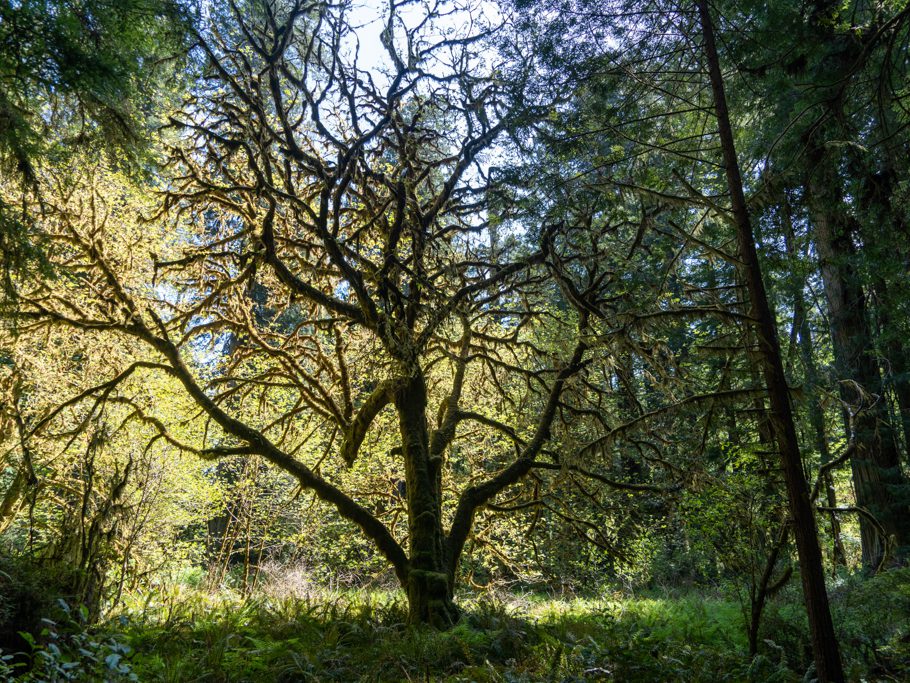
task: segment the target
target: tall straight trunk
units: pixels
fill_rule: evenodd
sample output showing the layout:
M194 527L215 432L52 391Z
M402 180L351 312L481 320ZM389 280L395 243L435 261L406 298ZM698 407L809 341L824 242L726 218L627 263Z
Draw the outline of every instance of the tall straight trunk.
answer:
M794 324L797 328L799 352L806 375L806 390L809 402L808 411L816 448L819 454L820 465L823 467L832 461L826 432L824 412L819 393L819 376L813 352L811 331L807 319L805 303L801 292L794 302ZM840 524L836 513L832 511L830 515L830 521L833 545L833 566L846 566L846 554L840 532ZM827 508L834 510L837 506L837 498L832 476L829 470L823 476L823 483Z
M818 680L822 682L845 680L827 597L822 560L814 514L802 465L797 437L775 322L765 291L750 218L746 204L714 35L714 31L707 0L697 0L705 52L710 78L728 188L730 195L742 263L756 325L756 332L763 373L769 396L772 427L782 462L800 565L803 591L810 629Z
M877 271L872 274L870 287L875 302L874 311L877 324L876 331L883 360L884 379L883 388L891 388L897 407L897 418L893 429L895 441L899 430L903 435L905 454L910 455L910 356L902 334L907 321L905 315L901 315L904 302L904 290L899 280L895 288ZM906 259L901 251L904 246L900 241L906 234L903 221L896 217L889 198L882 210L883 219L891 229L887 245L894 251L887 254L888 258ZM863 234L863 241L867 244L878 236ZM910 511L905 507L903 512L906 516ZM902 268L908 267L904 260ZM908 485L905 478L902 485ZM910 538L904 538L906 543Z
M759 396L753 399L749 413L753 418L758 439L759 451L764 461L773 449L775 438L772 432L772 421L769 416L763 398ZM746 325L743 334L743 344L747 359L747 371L751 382L757 386L761 379L761 373L759 369L762 365L762 351L753 325ZM744 280L745 273L740 270L736 272L737 284L740 288L748 291L748 283ZM748 310L749 302L744 300L738 312L748 315L750 311ZM774 485L768 480L769 488Z
M448 570L446 539L442 527L441 496L441 461L430 457L429 433L426 416L427 394L425 379L419 368L415 368L410 377L395 390L394 403L398 413L405 469L410 557L406 588L409 605L409 621L445 628L458 620L458 611L453 601L453 582Z
M900 295L895 295L893 289L883 277L877 273L872 276L871 289L875 301L874 312L879 349L883 357L883 375L882 390L891 389L896 406L896 412L894 416L893 438L897 443L899 431L903 436L905 453L910 455L910 364L906 347L901 336L901 320L895 318L892 312L900 307ZM903 485L907 484L905 477ZM910 511L904 509L905 514Z
M795 277L792 286L793 308L793 326L796 333L799 355L805 374L805 386L808 402L808 416L821 466L825 466L831 459L826 430L824 411L819 390L821 383L814 353L811 328L803 288L804 282ZM782 224L788 258L793 265L797 264L798 258L790 204L785 194L781 205L782 215ZM833 544L833 566L846 566L846 555L840 532L840 525L836 512L830 512L830 520ZM833 510L838 506L832 475L828 472L823 475L823 483L827 506Z
M860 522L863 565L871 569L880 567L890 543L899 548L910 545L910 516L893 493L906 485L900 466L899 452L887 404L882 398L883 385L880 368L872 352L874 341L869 319L865 294L854 264L856 255L852 239L851 217L845 213L839 176L829 153L817 148L810 151L810 172L807 184L808 202L828 308L832 342L842 400L847 404L862 404L853 420L852 429L857 451L851 463L857 505L867 510L880 523L884 538L871 521L862 516Z

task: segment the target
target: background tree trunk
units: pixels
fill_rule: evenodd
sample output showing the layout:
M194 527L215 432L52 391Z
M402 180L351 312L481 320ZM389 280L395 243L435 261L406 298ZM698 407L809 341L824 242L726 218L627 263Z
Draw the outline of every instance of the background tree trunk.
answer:
M824 411L819 392L821 380L814 353L811 328L803 289L805 282L800 278L795 276L792 288L793 306L793 326L797 336L798 349L805 376L805 387L808 405L808 416L821 468L832 460L828 442ZM799 259L792 219L791 207L785 192L781 205L782 224L788 257L795 268ZM846 565L846 555L840 532L840 523L835 513L831 512L830 519L833 548L832 560L835 567ZM838 505L832 475L828 471L823 478L826 506L833 509Z
M887 405L882 396L883 387L880 369L873 354L873 339L867 312L866 297L852 262L855 256L848 216L844 215L843 199L835 169L831 168L832 160L821 150L814 150L811 174L807 186L809 206L829 314L832 341L842 400L847 404L860 406L852 426L857 451L851 462L857 505L869 511L879 522L886 535L892 537L897 547L906 546L910 540L910 519L900 508L892 492L905 483L900 467L899 455ZM860 516L863 565L871 569L877 568L884 560L889 538L883 538L870 521Z

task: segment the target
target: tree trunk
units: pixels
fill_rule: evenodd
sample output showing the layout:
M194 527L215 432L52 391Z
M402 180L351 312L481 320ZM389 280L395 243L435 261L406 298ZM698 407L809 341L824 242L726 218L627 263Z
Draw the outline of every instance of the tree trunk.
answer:
M800 359L804 368L806 393L808 401L808 417L822 468L831 460L831 456L826 432L824 412L819 392L820 377L814 354L811 329L803 290L804 281L795 276L792 286L793 308L793 326L796 333ZM790 205L785 192L781 206L785 242L788 257L795 270L798 259ZM833 567L846 566L846 555L840 532L840 523L835 513L831 512L830 519L833 547ZM836 493L830 472L824 474L823 479L827 507L834 509L837 505Z
M821 553L808 486L804 475L787 383L781 356L775 321L766 295L744 192L726 100L725 89L714 37L713 24L706 0L697 0L705 52L710 78L727 182L745 277L748 287L765 381L768 390L772 428L781 457L800 565L803 591L810 629L817 676L821 683L845 680L827 597Z
M853 264L855 256L849 217L845 213L839 179L831 157L819 148L810 153L811 172L807 185L808 198L829 314L832 341L842 400L847 404L861 404L852 426L857 451L851 462L857 506L867 509L879 522L886 536L882 536L867 518L860 516L860 524L863 565L874 570L884 561L887 548L892 543L899 547L910 544L910 518L894 498L894 491L906 484L900 468L899 453L887 405L882 396L883 387L880 369L872 353L873 343L864 291Z
M444 629L457 621L459 614L453 600L453 581L448 571L445 535L442 528L441 509L441 458L431 459L430 454L429 435L426 417L427 399L425 379L418 367L409 378L396 389L394 402L399 418L406 478L410 560L406 586L409 606L409 623L427 624Z
M907 274L910 270L910 252L907 241L910 236L910 231L905 212L895 205L895 198L899 196L898 180L901 176L900 168L905 167L902 174L906 175L906 162L901 163L904 150L886 146L884 168L877 175L878 180L872 184L876 189L871 198L882 206L882 222L885 227L885 256L897 259L898 271L902 276L890 286L880 274L873 283L883 312L879 319L885 336L884 353L890 370L888 379L894 390L904 439L905 463L910 467L910 354L906 347L904 335L909 320L903 292L907 282ZM893 125L883 125L880 121L883 137L888 138Z
M824 467L832 460L826 434L824 413L818 391L818 373L813 354L811 333L805 311L805 303L800 292L798 297L794 302L794 318L797 322L799 348L806 375L806 389L809 401L809 419L819 457L820 466ZM832 565L837 566L846 566L846 554L840 532L840 523L835 513L831 512L830 519L833 546ZM826 502L828 508L837 508L837 498L832 476L829 471L822 476Z
M901 321L892 316L892 310L900 310L900 295L896 295L893 288L889 286L883 278L876 276L873 281L872 286L877 302L878 331L885 372L885 387L892 389L896 408L896 423L899 427L904 439L904 450L906 455L910 457L910 357L904 342ZM905 477L904 486L908 485ZM905 515L910 511L904 510Z

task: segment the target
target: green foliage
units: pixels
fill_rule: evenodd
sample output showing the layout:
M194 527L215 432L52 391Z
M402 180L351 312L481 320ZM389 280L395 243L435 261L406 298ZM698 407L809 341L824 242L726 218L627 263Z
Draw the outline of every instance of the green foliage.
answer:
M0 322L0 643L0 673L30 680L669 680L790 681L811 677L810 641L789 544L779 467L720 170L710 95L691 45L698 26L653 2L519 1L525 35L450 40L430 50L420 32L408 34L400 82L387 91L329 49L353 38L345 2L294 12L286 2L203 2L198 81L184 60L191 2L156 0L22 0L0 5L0 283L7 294ZM823 3L811 18L792 2L714 2L747 192L782 339L807 474L848 447L846 386L882 414L872 421L894 447L900 476L910 438L907 249L906 75L907 2ZM910 671L908 572L850 576L859 554L853 503L863 506L844 461L833 471L821 523L840 536L832 609L851 677L898 679ZM459 594L465 618L448 631L412 628L393 573L449 578L393 558L398 543L410 557L447 556L458 509L471 513L454 580L488 592ZM867 379L841 376L824 300L832 265L846 265L869 331ZM416 511L415 471L394 401L373 415L361 412L381 381L419 377L405 399L427 392L410 431L434 446L433 510ZM828 159L832 212L817 215L805 149ZM818 258L820 217L849 218L834 258ZM411 553L418 519L439 521L431 552ZM748 657L747 616L764 606L756 658ZM436 55L455 49L465 70L438 78ZM601 596L622 587L625 598L550 600L518 590ZM390 22L382 41L400 41L419 2ZM477 44L503 63L482 75ZM541 109L525 99L548 101L549 77L565 91ZM153 161L165 147L173 159L164 170ZM891 507L908 512L899 485ZM150 130L166 120L174 129L159 137Z
M16 271L34 267L47 278L51 270L41 230L34 225L37 211L26 199L45 193L48 169L65 169L81 153L98 157L105 151L117 167L143 173L150 171L152 130L160 125L176 94L175 85L188 75L178 68L186 65L191 2L164 0L81 0L77 3L54 0L22 0L0 3L0 254L0 294L14 296Z
M61 683L67 681L103 680L107 683L118 683L139 680L128 661L132 651L116 634L108 633L98 636L88 630L89 611L83 606L74 612L60 599L58 606L61 617L60 622L45 618L41 619L42 627L37 636L25 631L21 635L30 648L28 664L12 655L3 655L0 659L0 675L15 677L16 681Z
M53 152L64 154L67 146L108 144L119 150L122 159L134 154L144 145L143 128L161 113L159 97L165 74L160 65L179 50L189 24L184 3L156 0L83 0L77 3L47 0L24 0L0 5L0 162L5 172L11 169L34 182L36 157Z
M61 616L58 600L64 596L63 584L67 582L67 576L61 576L60 568L49 568L27 558L15 558L5 554L0 554L0 649L10 652L16 652L26 645L20 633L37 633L40 629L40 619L44 617L57 619Z
M129 603L122 613L97 629L88 629L80 612L45 624L45 629L34 641L33 670L21 680L127 680L160 681L210 680L229 681L396 681L422 679L444 681L572 681L595 680L650 681L799 681L810 667L805 620L796 594L788 590L769 607L768 635L758 656L750 660L738 603L705 593L586 599L555 599L535 594L463 594L464 615L460 623L448 631L406 626L407 608L400 595L386 592L318 589L306 595L275 597L260 592L249 598L227 591L214 594L177 586ZM872 579L847 582L833 592L834 611L851 680L896 680L910 671L906 621L902 618L910 604L910 572L901 569Z
M832 612L848 675L853 680L901 680L910 674L910 623L905 616L910 613L910 569L904 568L885 572L873 577L854 576L838 581L831 591ZM794 584L786 589L780 598L770 603L763 624L764 641L769 653L777 651L780 659L796 670L810 666L811 654L806 616L801 608L798 587Z
M716 474L698 488L694 487L685 494L681 509L686 525L686 533L696 550L716 556L727 568L738 576L744 576L763 560L767 546L774 542L782 513L779 489L769 485L766 471L761 471L765 463L751 451L732 444L723 444L722 448L728 467Z
M466 595L464 619L450 631L405 627L406 607L399 598L385 593L325 592L303 599L274 600L262 596L245 600L222 593L219 597L195 592L124 614L112 624L134 651L129 660L134 673L142 681L178 681L210 678L225 681L394 681L420 679L447 681L573 681L611 679L630 681L791 681L799 677L776 659L762 656L751 662L746 657L736 604L696 595L680 598L581 600L555 600L539 596L509 596L505 601Z

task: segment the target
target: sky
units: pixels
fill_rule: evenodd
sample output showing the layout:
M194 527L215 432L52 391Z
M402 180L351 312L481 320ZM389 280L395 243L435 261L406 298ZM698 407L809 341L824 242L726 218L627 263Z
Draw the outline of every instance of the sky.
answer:
M389 0L353 0L351 12L349 16L359 39L359 68L375 72L390 68L391 62L388 53L382 44L380 36L385 26L389 10ZM462 32L466 34L472 33L469 13L478 16L482 15L488 21L494 21L498 15L495 3L488 0L437 0L443 16L435 20L432 35L455 34ZM426 5L434 0L400 0L395 4L399 5L398 15L410 27L416 26L424 17ZM399 45L403 39L402 30L396 30L396 41Z

